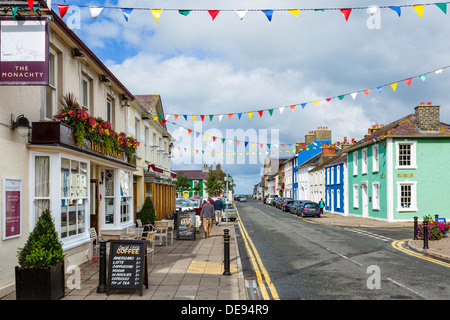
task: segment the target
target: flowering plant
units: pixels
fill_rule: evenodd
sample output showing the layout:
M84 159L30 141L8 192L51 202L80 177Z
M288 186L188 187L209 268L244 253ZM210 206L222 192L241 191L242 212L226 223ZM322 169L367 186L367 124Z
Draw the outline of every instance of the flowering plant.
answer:
M128 136L124 133L118 133L117 131L113 130L111 124L101 118L94 118L89 115L87 111L82 108L71 96L67 96L64 103L62 103L62 107L58 113L54 115L53 120L63 123L73 128L73 138L80 148L85 139L102 144L105 148L106 153L117 151L124 151L127 156L130 163L132 162L134 155L139 144L133 137Z
M432 220L431 220L428 225L428 240L439 240L442 238L442 234L448 231L449 226L446 224ZM419 224L417 228L417 235L420 240L424 240L423 229L423 224Z

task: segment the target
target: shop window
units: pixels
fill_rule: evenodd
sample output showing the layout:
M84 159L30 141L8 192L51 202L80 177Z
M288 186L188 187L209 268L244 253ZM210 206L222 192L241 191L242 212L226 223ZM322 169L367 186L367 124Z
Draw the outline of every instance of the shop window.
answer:
M65 238L79 234L80 234L86 231L86 222L88 199L88 168L87 163L66 158L62 158L61 161L61 238Z
M131 216L132 208L132 199L133 201L132 192L132 177L130 172L120 171L120 190L121 194L120 211L120 218L122 223L129 221Z
M33 202L34 206L34 221L37 221L41 214L44 209L50 209L50 181L49 177L50 173L50 156L37 156L33 159L35 159L34 190L34 198Z
M107 170L109 169L105 170L105 224L114 224L114 171L112 170Z

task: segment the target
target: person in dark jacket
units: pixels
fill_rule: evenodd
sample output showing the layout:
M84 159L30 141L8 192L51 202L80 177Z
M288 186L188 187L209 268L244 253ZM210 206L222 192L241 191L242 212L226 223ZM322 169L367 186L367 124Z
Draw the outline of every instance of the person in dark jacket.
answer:
M215 221L215 213L213 204L211 204L211 198L208 198L207 202L204 204L201 211L200 218L202 222L205 233L205 238L208 238L212 228L213 224Z
M223 201L220 198L214 202L215 217L216 221L216 225L218 225L220 221L222 215L222 211L223 211L225 206L224 205Z

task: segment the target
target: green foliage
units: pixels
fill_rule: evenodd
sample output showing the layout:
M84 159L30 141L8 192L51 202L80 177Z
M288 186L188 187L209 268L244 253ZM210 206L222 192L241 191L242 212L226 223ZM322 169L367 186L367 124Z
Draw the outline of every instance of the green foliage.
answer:
M177 191L189 190L191 187L189 181L182 171L178 171L177 174L176 178L175 185Z
M156 219L156 213L150 197L146 197L146 198L140 212L140 219L143 224L153 224Z
M44 268L57 265L59 263L64 260L63 248L55 228L54 221L48 209L45 208L34 229L30 234L28 239L24 247L19 249L17 254L19 266L22 268Z

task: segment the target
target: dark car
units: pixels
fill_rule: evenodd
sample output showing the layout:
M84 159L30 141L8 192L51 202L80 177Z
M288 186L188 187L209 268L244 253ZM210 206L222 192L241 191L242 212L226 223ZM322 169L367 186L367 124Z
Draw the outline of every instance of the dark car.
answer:
M290 208L290 213L295 214L296 214L297 210L297 207L301 204L301 200L295 200L291 203Z
M271 205L277 208L278 207L278 203L284 198L281 197L279 197L277 198L273 200L272 201L271 203L273 204Z
M294 203L294 200L289 199L284 201L281 210L282 208L282 211L286 212L290 212L291 205Z
M280 198L279 197L275 203L275 207L278 209L282 208L281 207L281 205L285 198L281 197Z
M283 198L282 202L281 200L278 207L278 208L283 211L284 211L285 203L286 205L287 201L290 201L294 199L291 198Z
M315 216L320 217L320 211L319 204L315 202L306 202L302 204L301 209L301 215L304 216Z
M298 200L299 202L300 203L296 206L294 214L295 213L297 215L301 216L302 208L303 204L307 202L312 202L309 200Z

